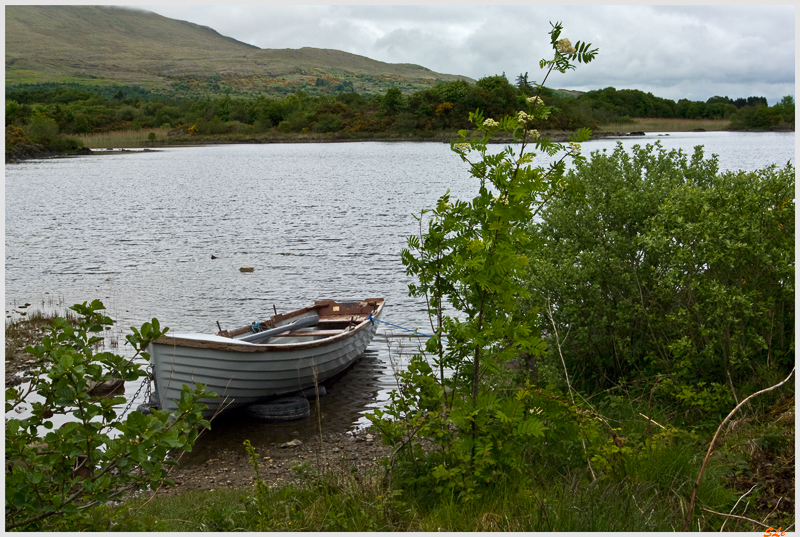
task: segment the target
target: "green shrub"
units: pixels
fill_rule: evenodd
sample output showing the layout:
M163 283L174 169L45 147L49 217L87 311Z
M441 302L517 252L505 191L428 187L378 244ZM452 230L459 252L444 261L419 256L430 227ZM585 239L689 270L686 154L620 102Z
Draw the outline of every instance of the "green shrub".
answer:
M596 152L567 175L565 190L548 205L535 229L543 254L532 262L528 277L531 307L550 305L561 332L570 334L563 348L569 371L587 387L608 387L634 380L670 375L670 381L659 384L659 390L700 413L723 412L737 397L736 386L762 377L763 368L787 373L794 359L794 167L771 167L754 172L718 172L716 158L704 159L701 147L689 158L680 151L666 151L659 144L634 147L630 155L619 145L613 153ZM550 328L550 320L542 316L540 327ZM554 347L548 360L558 362Z
M126 337L137 353L130 359L108 352L95 352L95 345L104 339L98 336L113 321L101 313L105 309L99 300L90 303L77 304L69 308L81 315L75 327L61 317L54 320L49 334L39 344L25 349L38 360L39 367L28 387L7 388L6 393L6 414L27 405L30 409L30 417L7 419L5 442L6 469L5 480L6 529L30 531L72 531L108 529L119 523L113 519L121 512L104 508L107 503L129 491L156 487L167 480L167 466L176 462L167 458L175 451L190 451L200 427L210 427L201 412L206 406L198 403L199 398L215 396L198 385L194 390L184 386L175 415L160 410L146 416L137 411L119 414L114 406L126 403L125 397L98 397L91 389L97 384L114 380L135 381L147 374L134 360L140 356L147 360L146 345L165 334L155 318ZM57 429L51 419L56 415L72 417Z
M57 122L51 117L41 112L37 112L31 117L26 129L29 136L35 141L41 142L50 140L59 135L59 128Z

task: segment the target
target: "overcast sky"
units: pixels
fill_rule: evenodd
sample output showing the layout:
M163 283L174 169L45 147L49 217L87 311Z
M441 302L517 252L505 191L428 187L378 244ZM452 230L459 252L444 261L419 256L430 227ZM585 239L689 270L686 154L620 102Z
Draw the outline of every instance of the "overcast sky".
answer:
M331 5L301 6L273 5L215 6L182 5L136 6L165 16L208 26L222 34L262 48L292 48L311 47L336 49L391 63L415 63L441 73L465 75L475 79L505 72L512 84L519 74L528 72L530 81L540 81L539 59L549 54L548 33L551 21L564 23L564 37L587 42L600 49L595 62L549 80L547 86L587 91L612 86L618 89L637 89L675 100L682 98L704 101L715 95L732 97L765 96L771 105L786 95L795 95L795 6L789 4L780 6L701 6L685 5L639 6L441 5L419 6L379 5Z

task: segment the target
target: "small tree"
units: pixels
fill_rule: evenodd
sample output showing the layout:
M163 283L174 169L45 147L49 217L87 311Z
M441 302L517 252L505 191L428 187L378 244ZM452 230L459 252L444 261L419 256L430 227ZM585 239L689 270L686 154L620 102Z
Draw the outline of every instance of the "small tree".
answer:
M146 345L165 334L155 318L126 337L136 354L128 359L109 352L95 352L95 346L103 339L97 335L113 322L102 313L103 304L96 300L90 303L77 304L70 308L81 316L75 327L62 318L55 319L48 335L37 345L25 349L39 360L39 368L27 388L7 388L6 393L6 415L25 404L30 407L30 418L7 419L5 443L6 466L5 483L6 528L26 531L103 529L110 525L111 512L102 510L102 505L129 491L168 483L167 466L176 462L167 458L174 452L191 450L200 428L210 426L201 413L206 406L197 402L200 398L216 396L199 385L192 389L184 385L176 414L158 410L146 416L135 410L124 417L113 407L125 403L125 397L97 397L90 389L97 384L115 379L134 381L147 375L135 360L138 356L147 359ZM55 415L70 416L70 420L56 429L51 420Z
M380 107L381 114L388 115L395 115L397 114L407 107L407 100L399 88L391 86L381 100Z
M485 384L486 374L522 354L540 354L544 348L531 319L518 315L518 300L527 293L522 280L529 259L522 253L532 238L527 225L549 197L558 190L567 158L580 159L580 143L591 136L587 128L573 135L569 144L556 143L530 128L534 121L546 119L553 110L539 98L546 76L534 95L526 100L528 109L498 120L484 117L480 110L469 115L475 131L460 131L458 140L450 143L453 151L470 166L470 174L478 180L479 194L471 201L452 200L448 192L440 198L435 208L420 214L420 236L411 236L401 258L408 272L419 281L408 288L412 296L426 297L433 333L424 350L433 356L433 368L424 355L414 356L406 372L399 373L402 389L392 392L386 410L377 410L370 418L388 442L406 454L413 473L412 483L431 484L436 491L453 490L472 497L479 486L503 476L516 476L524 466L523 456L534 438L542 438L548 428L536 402L541 392L529 386L507 392L497 392ZM563 73L576 67L573 62L589 63L597 54L588 44L560 39L560 22L550 32L553 59L540 61L540 68ZM518 147L510 145L497 152L489 151L489 141L500 132L511 136ZM441 446L440 450L424 456L415 445L415 437L429 438ZM536 150L558 158L547 168L532 165ZM429 472L414 471L417 458L427 458ZM423 232L423 220L427 217L427 230Z
M59 135L59 128L56 120L40 110L37 110L31 118L27 127L27 132L30 137L37 141L51 140Z

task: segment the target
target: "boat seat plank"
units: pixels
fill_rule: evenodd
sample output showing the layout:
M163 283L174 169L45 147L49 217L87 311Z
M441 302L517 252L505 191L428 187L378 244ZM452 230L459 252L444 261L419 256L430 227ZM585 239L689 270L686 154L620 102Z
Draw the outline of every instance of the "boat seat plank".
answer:
M367 319L369 317L365 315L357 315L325 315L324 317L320 317L319 322L321 324L344 323L348 323L351 319L357 323L361 322Z
M296 337L319 336L323 336L328 337L338 335L346 331L344 330L297 330L295 331L290 331L277 334L271 337Z

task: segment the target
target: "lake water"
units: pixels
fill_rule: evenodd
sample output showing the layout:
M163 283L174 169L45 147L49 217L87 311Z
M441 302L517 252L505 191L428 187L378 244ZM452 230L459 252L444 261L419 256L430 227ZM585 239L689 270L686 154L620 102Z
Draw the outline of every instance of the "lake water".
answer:
M413 214L432 205L448 188L454 197L471 198L478 188L464 164L445 143L366 143L233 145L166 149L147 153L110 152L97 156L32 161L5 166L5 301L7 318L18 318L21 304L32 303L30 309L46 310L100 298L117 324L108 343L121 353L127 328L155 317L174 332L217 332L217 321L226 330L269 317L275 307L279 313L305 306L318 299L386 297L384 320L405 327L429 331L423 303L407 296L408 278L398 256L408 235L419 231ZM395 384L393 369L402 367L415 345L398 330L383 324L364 358L342 378L328 386L329 393L320 403L324 428L346 430L369 424L362 414L383 402ZM795 133L673 133L587 142L583 151L612 150L619 140L626 147L658 141L667 149L680 148L689 153L696 144L719 156L720 168L753 170L773 163L781 166L795 158ZM239 447L244 439L259 442L283 441L293 431L314 435L313 423L267 427L238 415L221 420L192 456L203 461L222 445ZM239 272L241 265L254 266L254 273ZM136 392L137 385L127 387L128 396Z

